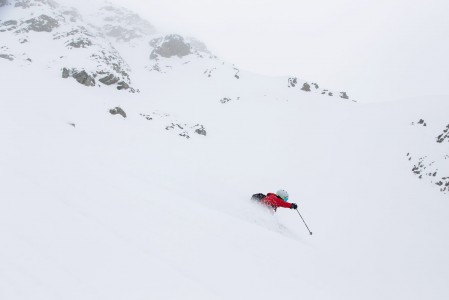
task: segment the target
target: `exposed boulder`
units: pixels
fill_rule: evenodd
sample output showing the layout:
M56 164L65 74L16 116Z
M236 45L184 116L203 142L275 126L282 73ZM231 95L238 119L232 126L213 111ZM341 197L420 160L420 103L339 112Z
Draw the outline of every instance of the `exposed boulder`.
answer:
M302 90L308 92L310 92L311 91L310 86L307 82L305 83L304 83L301 89Z
M6 59L12 61L14 60L14 56L9 54L0 54L0 58Z
M62 73L62 78L68 78L70 75L70 70L66 69L68 68L63 68Z
M130 88L130 87L126 82L122 81L118 83L117 88L119 90L126 90ZM134 90L131 91L134 92Z
M77 82L86 86L95 86L95 74L92 75L88 74L85 70L79 71L76 69L71 69L63 68L62 71L62 78L65 78L72 77L77 80Z
M340 92L340 98L346 99L350 99L349 98L346 92Z
M207 134L207 133L205 129L202 125L196 125L201 127L198 127L200 128L195 129L195 133L197 133L197 134L206 136Z
M442 143L447 139L449 142L449 125L447 125L445 129L443 131L436 139L437 139L437 143Z
M174 56L181 57L191 54L191 48L190 44L186 42L182 36L174 34L166 36L162 38L154 39L150 41L150 45L154 47L154 49L150 55L150 59L157 59L159 55L162 57L169 58Z
M124 118L128 117L127 116L125 112L122 108L118 107L116 107L114 108L109 110L109 111L112 115L116 115L118 114L122 116Z
M116 84L120 79L116 77L112 74L110 74L98 80L102 83L108 85Z
M76 72L72 74L72 77L76 79L79 83L84 85L87 86L95 86L95 80L93 76L88 74L87 72L83 70L84 71L78 72Z

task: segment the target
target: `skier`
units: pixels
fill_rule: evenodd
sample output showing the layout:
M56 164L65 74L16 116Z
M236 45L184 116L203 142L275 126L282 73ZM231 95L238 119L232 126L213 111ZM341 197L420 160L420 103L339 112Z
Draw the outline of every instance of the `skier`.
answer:
M293 203L288 203L289 196L288 192L282 189L281 189L276 192L276 194L272 193L268 193L266 196L262 194L254 194L251 199L254 200L259 201L263 204L271 208L272 208L275 212L278 207L281 207L293 209L297 209L297 204Z

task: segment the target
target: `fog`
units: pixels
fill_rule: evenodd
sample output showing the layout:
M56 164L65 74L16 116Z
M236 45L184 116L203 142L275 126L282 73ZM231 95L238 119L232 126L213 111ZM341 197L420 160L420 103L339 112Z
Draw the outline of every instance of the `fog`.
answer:
M386 101L400 98L423 97L430 95L449 95L447 88L449 81L449 0L418 1L414 0L377 1L351 0L317 0L313 1L295 0L245 0L195 0L115 0L110 1L136 11L140 15L148 20L161 32L175 32L196 37L205 42L210 50L221 58L249 71L270 75L294 75L339 90L346 90L350 96L362 101ZM90 6L92 1L81 0L75 1L61 0L75 6Z

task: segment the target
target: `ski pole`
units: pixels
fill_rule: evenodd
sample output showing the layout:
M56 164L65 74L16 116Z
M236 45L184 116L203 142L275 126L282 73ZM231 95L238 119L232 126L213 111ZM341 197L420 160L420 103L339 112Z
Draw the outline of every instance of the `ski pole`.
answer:
M301 218L310 234L311 236L312 234L312 232L311 232L303 218L299 212L297 208L296 210Z

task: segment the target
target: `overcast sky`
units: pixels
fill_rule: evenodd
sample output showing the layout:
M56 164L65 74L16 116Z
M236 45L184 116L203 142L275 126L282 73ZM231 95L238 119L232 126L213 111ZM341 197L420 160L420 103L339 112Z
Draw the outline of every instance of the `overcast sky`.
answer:
M347 91L349 95L363 101L381 101L433 94L449 94L449 0L369 0L153 0L111 0L135 10L163 32L176 32L196 37L204 41L212 51L220 57L244 69L268 75L295 75L306 80L315 81L327 87Z

